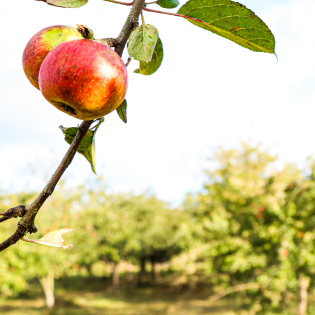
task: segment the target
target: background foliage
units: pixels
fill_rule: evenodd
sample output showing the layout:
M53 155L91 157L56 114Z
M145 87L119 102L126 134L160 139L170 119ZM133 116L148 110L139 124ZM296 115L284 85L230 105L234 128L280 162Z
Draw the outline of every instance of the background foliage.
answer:
M27 289L33 278L43 279L53 270L54 277L71 280L77 277L112 278L114 291L118 293L120 276L124 291L127 282L129 287L154 285L172 287L176 290L185 287L191 288L202 285L206 285L210 299L225 291L230 293L227 297L242 297L239 309L264 313L269 310L290 314L297 314L301 300L301 289L304 285L311 300L314 288L315 258L314 254L315 224L315 190L314 161L309 159L304 170L286 163L282 168L276 167L277 158L259 147L242 144L241 148L228 150L219 149L212 158L210 166L205 172L207 179L201 192L194 195L187 195L180 208L172 209L164 202L149 193L135 195L131 193L110 194L103 181L92 184L86 183L75 189L62 184L37 218L41 236L54 229L71 227L75 230L65 236L66 242L74 245L74 249L66 250L22 242L0 255L1 293L3 297L16 296ZM34 197L32 192L13 194L1 191L1 209L6 209L12 204L26 203ZM2 239L10 234L16 223L11 219L0 233ZM237 292L237 285L249 285L248 290L243 289Z

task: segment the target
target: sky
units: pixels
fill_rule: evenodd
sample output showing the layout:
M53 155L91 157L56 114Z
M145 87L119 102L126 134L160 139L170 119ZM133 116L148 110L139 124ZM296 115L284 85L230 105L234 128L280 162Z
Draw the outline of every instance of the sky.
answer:
M133 191L137 193L147 190L174 204L179 204L187 192L196 192L201 189L208 157L220 146L227 148L239 147L241 141L259 143L278 155L282 163L288 161L302 165L308 156L315 156L315 95L314 91L315 79L313 20L315 12L314 0L279 0L275 1L239 0L257 14L271 29L276 39L276 51L278 59L270 54L252 52L214 34L199 28L180 18L144 12L145 22L157 27L164 49L164 58L160 70L151 76L143 76L132 72L139 66L135 60L128 65L129 84L126 98L128 102L128 123L124 124L115 112L108 115L96 136L97 174L105 180L112 191ZM23 50L28 41L35 33L48 26L60 24L67 25L85 24L94 30L95 38L117 37L131 8L99 0L90 0L87 5L77 9L61 9L32 0L1 1L0 8L1 41L0 58L0 189L41 189L45 181L54 171L68 147L58 126L76 126L80 121L57 110L44 99L40 92L29 83L24 74L21 61ZM77 155L64 175L75 185L84 182L86 178L95 178L83 156ZM154 4L151 9L164 10ZM125 52L123 60L128 59Z

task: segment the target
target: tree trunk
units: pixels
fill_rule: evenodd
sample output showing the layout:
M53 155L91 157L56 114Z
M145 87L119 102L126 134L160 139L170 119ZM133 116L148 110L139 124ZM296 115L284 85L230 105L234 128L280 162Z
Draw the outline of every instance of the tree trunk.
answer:
M113 291L114 293L118 293L119 291L119 276L118 267L118 263L114 262L113 264L112 273L112 283Z
M140 285L145 282L145 279L144 279L146 271L145 268L146 259L145 257L141 257L140 260L140 269L138 277L138 285L142 286Z
M304 315L306 314L307 306L308 293L307 291L310 284L310 279L306 277L300 276L299 280L300 290L300 296L299 311L298 315Z
M129 262L128 261L127 270L127 281L128 283L132 282L133 278L133 270L132 266L133 267L131 263Z
M40 282L42 286L44 292L46 305L49 309L53 308L54 304L55 304L54 289L54 275L53 271L49 271L49 273L45 276L39 279Z
M156 262L155 261L151 259L151 280L153 281L157 279L158 273L156 265Z

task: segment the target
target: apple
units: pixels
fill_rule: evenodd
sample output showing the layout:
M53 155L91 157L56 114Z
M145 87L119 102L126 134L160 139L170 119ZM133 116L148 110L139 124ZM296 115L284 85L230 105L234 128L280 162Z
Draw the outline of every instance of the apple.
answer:
M22 59L24 71L28 79L35 88L39 89L38 80L38 76L41 64L47 55L54 47L63 42L75 39L80 39L84 38L81 32L74 28L74 27L62 25L56 25L45 28L34 35L29 41L26 46L24 50Z
M124 100L127 88L127 70L120 56L108 46L97 41L86 39L80 39L62 43L52 49L43 62L39 74L39 83L40 89L45 99L61 111L79 119L86 120L90 120L104 116L116 109Z

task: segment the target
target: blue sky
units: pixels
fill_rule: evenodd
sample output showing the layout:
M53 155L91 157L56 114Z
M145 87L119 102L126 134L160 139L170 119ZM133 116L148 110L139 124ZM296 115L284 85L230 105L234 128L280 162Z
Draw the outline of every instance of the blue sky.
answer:
M281 162L288 161L302 164L309 155L315 156L314 136L315 132L314 115L315 102L314 85L315 81L313 21L315 6L312 0L288 1L281 0L273 1L269 0L259 1L244 0L240 2L251 9L268 25L275 35L278 60L272 55L251 52L231 42L199 28L179 18L144 12L146 23L156 25L164 46L164 60L158 72L148 78L132 72L137 66L137 62L132 61L128 68L129 75L128 102L128 123L123 125L115 112L107 116L105 123L98 131L96 142L98 175L104 177L111 189L138 192L149 189L163 199L176 203L180 202L186 192L195 192L202 186L203 174L207 158L219 144L227 148L238 146L241 141L259 142L279 155ZM0 54L0 104L2 111L0 119L0 188L42 187L44 180L52 174L67 148L58 125L75 126L79 121L60 112L50 105L26 79L21 64L23 49L30 38L38 31L50 25L63 24L68 25L85 24L93 29L97 38L117 36L128 14L130 8L98 0L90 0L85 7L70 10L57 8L32 0L17 0L1 2L0 13L1 29L9 30L3 33ZM93 175L83 157L77 156L65 175L75 184L81 183L85 178ZM26 166L35 173L25 171ZM152 8L162 9L153 4Z

